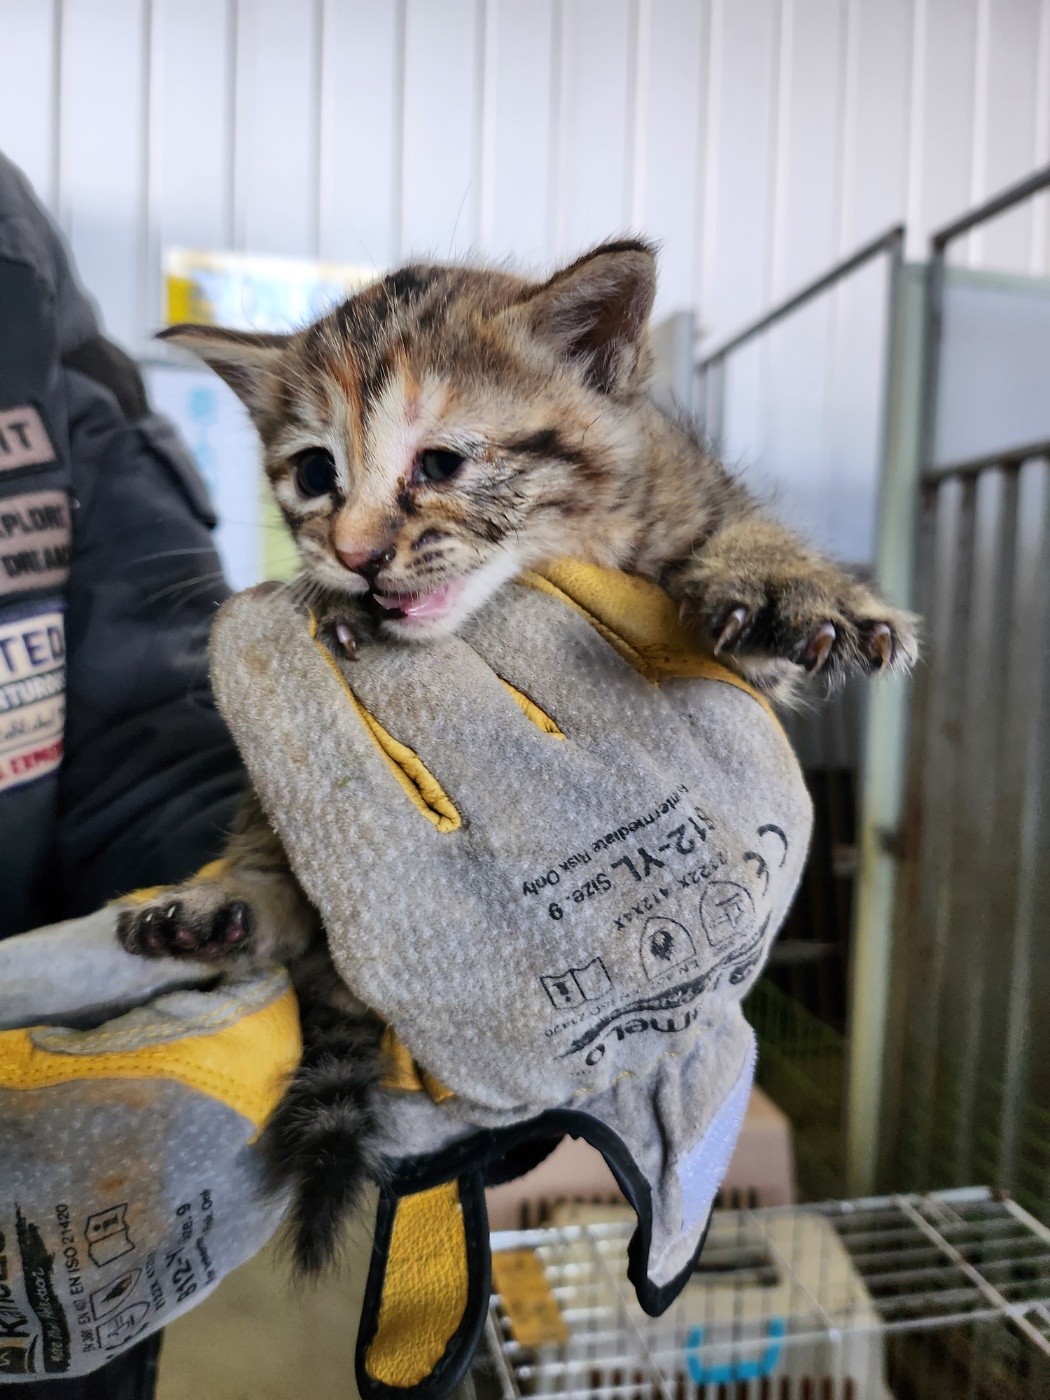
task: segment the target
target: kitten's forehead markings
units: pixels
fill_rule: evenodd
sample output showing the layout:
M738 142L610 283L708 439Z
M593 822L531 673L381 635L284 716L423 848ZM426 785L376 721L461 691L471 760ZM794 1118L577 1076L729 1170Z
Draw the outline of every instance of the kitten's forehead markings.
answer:
M412 458L405 460L406 448L395 432L375 430L385 426L389 413L383 412L381 402L360 426L365 439L357 463L355 486L344 505L333 514L331 525L333 547L349 550L384 548L399 526L398 478L410 470ZM393 413L395 421L401 415Z
M364 448L362 423L365 410L360 381L360 370L348 346L338 343L334 354L326 367L326 377L329 389L329 421L333 426L333 434L340 438L340 451L336 453L337 463L345 456L346 487L350 485L353 475L353 464L360 461Z
M359 474L359 465L363 459L364 447L363 411L356 375L350 368L345 376L346 388L343 388L344 376L337 381L335 421L339 424L345 458L345 470L347 478L347 495L351 484Z
M404 415L406 424L411 425L419 419L422 413L421 393L419 384L405 376L404 391Z
M366 451L370 468L374 468L391 496L400 492L411 479L414 463L420 451L434 442L446 404L447 390L444 384L427 376L419 381L405 366L388 380L369 418Z

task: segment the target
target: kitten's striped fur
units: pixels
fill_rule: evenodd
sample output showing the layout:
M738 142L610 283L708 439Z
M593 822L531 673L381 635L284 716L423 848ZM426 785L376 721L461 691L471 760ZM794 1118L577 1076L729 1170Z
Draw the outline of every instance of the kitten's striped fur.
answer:
M310 327L291 336L262 336L188 325L164 333L210 363L245 401L262 440L266 475L298 547L333 649L348 654L375 629L409 641L451 631L509 578L540 561L566 555L643 574L668 588L703 644L780 702L789 700L808 670L832 681L850 672L909 666L917 653L913 622L769 519L688 428L660 413L646 395L651 362L645 333L655 291L654 251L643 241L605 243L544 282L477 267L412 264L380 280ZM314 1270L332 1254L337 1224L367 1172L377 1167L379 1024L344 988L329 963L317 917L302 896L259 807L252 803L231 842L224 874L123 915L121 937L133 951L241 961L279 958L290 962L304 1008L305 1060L265 1135L275 1179L295 1185L294 1229L299 1264Z

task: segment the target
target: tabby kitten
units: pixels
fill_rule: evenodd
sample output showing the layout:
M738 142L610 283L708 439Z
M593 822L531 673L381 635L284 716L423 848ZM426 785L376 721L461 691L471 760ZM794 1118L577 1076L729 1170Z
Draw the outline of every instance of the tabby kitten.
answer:
M770 519L684 425L670 420L649 401L647 327L656 285L653 249L631 239L602 245L543 282L474 267L411 265L378 281L308 328L292 335L260 335L188 325L161 333L209 362L244 401L262 440L266 473L302 557L313 608L332 651L346 667L371 634L417 643L453 630L509 579L541 561L570 556L638 573L664 586L700 644L777 701L789 702L807 673L833 681L850 673L909 667L917 656L913 622ZM318 1269L333 1253L338 1224L379 1155L379 1022L346 990L329 962L320 922L292 876L279 843L254 799L231 836L224 873L205 883L191 883L121 915L120 936L127 949L148 956L174 954L233 967L279 959L289 963L302 1005L305 1051L302 1063L264 1138L275 1182L292 1184L295 1251L302 1269Z

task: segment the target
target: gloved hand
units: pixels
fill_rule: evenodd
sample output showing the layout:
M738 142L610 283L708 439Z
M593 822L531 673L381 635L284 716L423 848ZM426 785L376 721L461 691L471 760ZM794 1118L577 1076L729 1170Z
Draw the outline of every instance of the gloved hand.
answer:
M281 1222L281 1202L258 1191L262 1167L252 1146L298 1060L301 1048L295 998L284 970L275 968L211 990L195 985L215 975L199 966L167 960L148 962L122 952L115 940L116 909L0 942L0 1382L85 1374L199 1302L224 1276L263 1246Z
M483 1319L489 1277L481 1180L525 1140L569 1131L601 1148L639 1215L630 1274L648 1312L665 1309L688 1277L744 1114L754 1069L755 1039L740 1010L793 896L807 852L812 813L796 760L770 708L739 678L696 650L665 593L642 580L572 562L509 585L455 636L419 647L366 646L356 662L335 660L285 592L240 595L223 607L212 638L214 692L299 881L323 917L335 963L349 987L388 1022L409 1090L414 1059L425 1094L390 1090L388 1162L357 1367L362 1395L442 1395L455 1382Z

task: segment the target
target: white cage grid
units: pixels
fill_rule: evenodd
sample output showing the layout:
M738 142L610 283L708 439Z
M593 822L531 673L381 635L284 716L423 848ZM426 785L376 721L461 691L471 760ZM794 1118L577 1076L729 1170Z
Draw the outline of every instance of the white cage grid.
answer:
M660 1400L889 1400L884 1353L890 1335L1008 1322L1022 1346L1035 1349L1043 1366L1050 1362L1050 1231L1013 1202L976 1187L926 1195L884 1197L781 1208L716 1212L696 1271L679 1298L659 1320L644 1315L626 1278L626 1251L634 1221L586 1209L574 1212L578 1223L492 1234L492 1250L535 1250L569 1332L569 1342L526 1348L516 1341L499 1295L492 1298L486 1333L504 1396ZM941 1393L923 1390L923 1400L941 1400ZM963 1393L987 1394L973 1381Z

